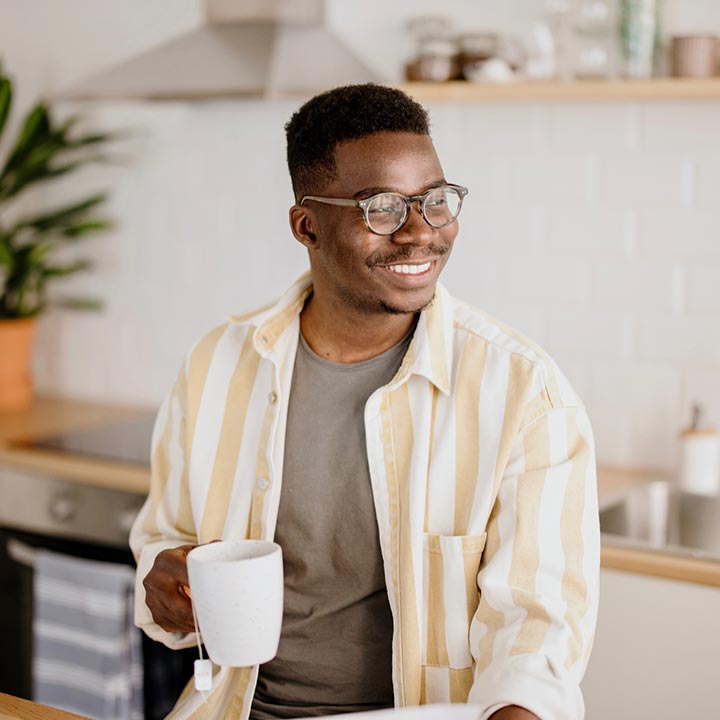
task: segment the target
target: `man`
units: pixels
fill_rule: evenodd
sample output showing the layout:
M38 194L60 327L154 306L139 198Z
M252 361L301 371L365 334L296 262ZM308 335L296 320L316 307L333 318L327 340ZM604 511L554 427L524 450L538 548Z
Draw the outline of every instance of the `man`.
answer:
M551 359L523 336L453 298L436 282L453 249L465 188L448 183L431 141L425 110L400 91L373 84L334 89L308 101L287 124L288 162L297 204L289 210L292 235L307 248L311 270L278 301L264 310L232 318L196 343L159 413L153 437L152 492L132 531L131 544L138 560L137 623L153 638L180 649L195 642L185 563L190 547L216 539L273 538L283 547L286 591L282 636L277 658L259 668L220 669L207 704L188 688L171 717L288 718L451 701L474 703L482 720L576 719L584 714L579 685L591 648L597 609L599 538L592 432L582 403Z

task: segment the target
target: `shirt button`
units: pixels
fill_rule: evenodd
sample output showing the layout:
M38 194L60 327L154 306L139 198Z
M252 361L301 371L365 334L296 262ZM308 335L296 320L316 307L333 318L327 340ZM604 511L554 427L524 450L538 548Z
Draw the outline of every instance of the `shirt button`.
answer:
M274 404L277 400L277 394L273 391L268 394L268 401L270 404Z
M269 480L266 478L261 478L257 480L257 485L258 489L262 490L266 490L269 486Z

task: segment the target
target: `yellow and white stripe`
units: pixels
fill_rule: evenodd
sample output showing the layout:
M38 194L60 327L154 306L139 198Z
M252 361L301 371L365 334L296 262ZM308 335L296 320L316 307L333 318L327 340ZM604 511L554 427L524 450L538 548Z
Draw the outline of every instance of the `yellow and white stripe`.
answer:
M393 673L396 706L444 702L471 702L481 706L483 719L505 704L520 704L544 718L575 719L584 714L579 684L590 653L598 608L599 540L594 450L591 428L582 404L551 358L518 333L453 298L439 285L434 303L422 313L412 343L394 380L370 396L365 409L368 460L389 598L394 620ZM138 559L136 621L150 636L176 648L192 646L194 635L168 634L155 625L144 601L142 581L160 550L185 543L248 537L270 539L274 534L281 489L285 425L302 306L312 286L306 274L274 305L244 316L232 317L202 338L190 352L174 386L160 409L153 436L152 491L131 532L131 545ZM207 704L188 686L172 714L173 718L248 718L258 670L221 668Z

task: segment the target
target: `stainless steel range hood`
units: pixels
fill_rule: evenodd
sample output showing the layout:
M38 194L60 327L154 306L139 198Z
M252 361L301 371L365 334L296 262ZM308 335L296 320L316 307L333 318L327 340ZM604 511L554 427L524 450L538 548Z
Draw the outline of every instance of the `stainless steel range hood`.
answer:
M377 80L375 74L340 40L324 26L324 0L204 0L205 20L203 26L84 81L59 94L58 99L90 100L103 99L198 100L228 97L269 97L281 95L304 95L339 85Z

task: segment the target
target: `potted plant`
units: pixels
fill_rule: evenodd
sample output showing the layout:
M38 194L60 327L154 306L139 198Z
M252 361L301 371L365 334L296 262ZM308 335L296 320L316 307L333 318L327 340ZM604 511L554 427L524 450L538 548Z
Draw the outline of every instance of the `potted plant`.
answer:
M36 319L48 306L47 283L89 269L90 261L83 259L62 263L58 258L58 251L110 226L110 221L94 215L106 198L106 193L99 193L64 206L25 216L13 208L21 194L49 181L69 175L89 162L105 159L98 150L115 136L109 133L80 134L77 129L79 118L74 116L60 123L55 121L47 104L39 101L27 114L5 158L0 164L0 411L25 407L32 402L31 361ZM0 68L0 138L6 125L12 102L12 82ZM98 308L99 302L87 299L71 298L52 304L80 308Z

